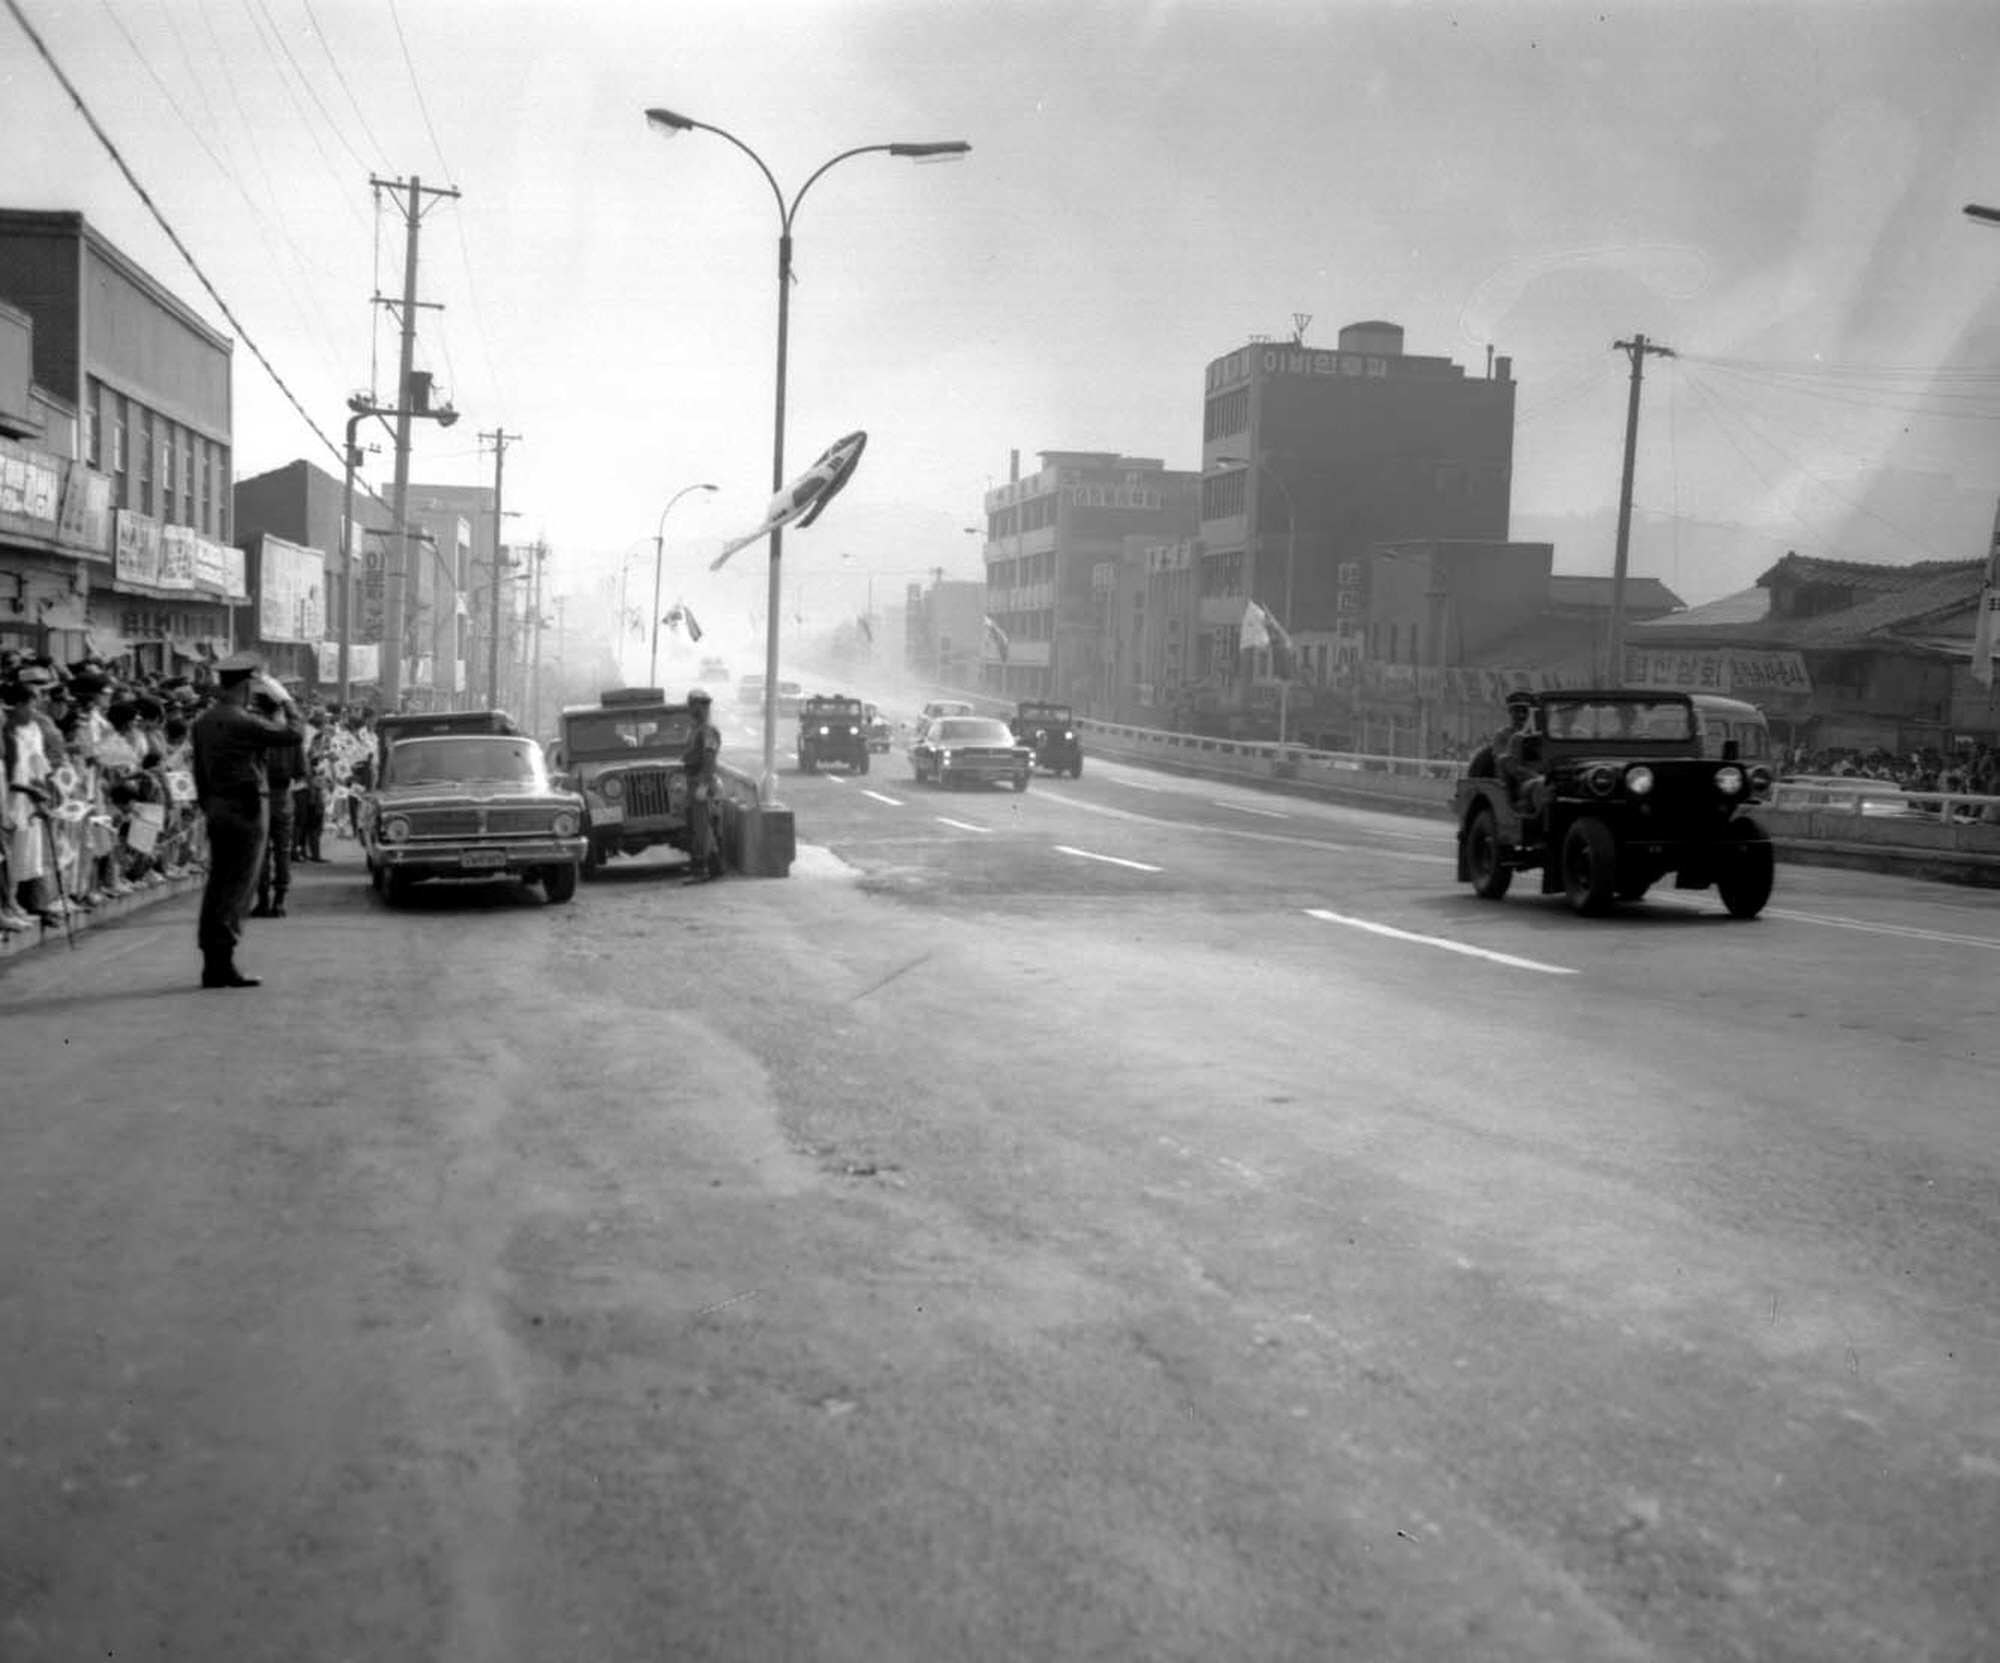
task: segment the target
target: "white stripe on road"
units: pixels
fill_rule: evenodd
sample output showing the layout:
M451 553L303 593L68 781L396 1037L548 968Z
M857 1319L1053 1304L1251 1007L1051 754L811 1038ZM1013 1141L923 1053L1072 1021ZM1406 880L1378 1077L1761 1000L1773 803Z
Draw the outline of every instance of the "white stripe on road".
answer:
M1166 789L1162 786L1113 776L1114 783L1132 789L1153 793L1160 793Z
M934 817L938 823L957 829L974 832L990 832L992 827L984 825L965 822L939 815Z
M1056 851L1080 858L1097 861L1146 872L1158 873L1165 869L1159 866L1084 850L1070 846L1058 845Z
M1874 922L1831 916L1819 915L1767 907L1764 916L1934 943L2000 950L2000 940L1990 938L1929 929L1921 926Z
M1343 925L1386 937L1429 946L1484 959L1507 966L1558 975L1576 974L1575 970L1523 958L1442 938L1415 933L1322 909L1307 909L1307 915L1324 921Z
M1290 818L1287 813L1225 800L1210 800L1211 805L1255 816L1277 819Z
M903 800L894 798L872 789L863 788L863 794L875 800L888 806L904 806Z

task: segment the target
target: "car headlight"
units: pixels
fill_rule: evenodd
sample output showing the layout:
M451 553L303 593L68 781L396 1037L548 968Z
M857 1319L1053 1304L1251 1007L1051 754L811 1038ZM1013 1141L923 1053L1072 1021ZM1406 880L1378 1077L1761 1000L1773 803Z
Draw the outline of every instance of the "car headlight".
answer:
M567 838L575 836L580 828L577 816L573 813L565 811L557 814L552 821L552 833L559 838Z
M1651 768L1644 765L1637 765L1628 769L1624 777L1627 789L1634 795L1643 796L1650 793L1655 783L1655 777Z
M622 800L624 787L622 778L616 775L603 777L598 783L599 794L608 802L616 803Z
M392 816L383 821L380 828L380 835L385 841L399 843L407 840L410 834L410 823L406 818L399 816Z
M1718 769L1714 777L1715 785L1719 792L1726 796L1735 796L1742 792L1745 782L1745 777L1741 769L1732 765L1727 765Z

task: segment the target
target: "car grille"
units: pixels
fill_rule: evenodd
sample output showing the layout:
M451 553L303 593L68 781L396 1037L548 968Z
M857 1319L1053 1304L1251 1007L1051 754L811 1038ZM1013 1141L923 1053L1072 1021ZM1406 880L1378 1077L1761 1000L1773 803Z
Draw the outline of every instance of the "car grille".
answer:
M679 798L684 798L685 788L676 793L672 785L681 771L672 769L633 769L622 773L624 811L627 819L664 818L680 813Z
M487 835L550 836L555 811L545 806L533 807L525 806L482 808L474 806L455 806L443 808L413 810L408 814L413 838L453 839Z

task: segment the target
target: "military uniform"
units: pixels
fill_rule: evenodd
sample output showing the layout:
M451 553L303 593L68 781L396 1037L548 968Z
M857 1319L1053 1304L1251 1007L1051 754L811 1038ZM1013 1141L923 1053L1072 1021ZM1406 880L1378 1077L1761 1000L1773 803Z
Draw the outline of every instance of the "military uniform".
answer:
M695 719L683 760L688 788L689 873L687 883L699 883L723 875L723 861L715 846L713 819L717 774L716 767L721 741L720 731L709 721L707 700L689 702Z
M191 735L196 798L208 824L209 866L201 904L198 939L204 962L203 987L257 985L236 968L233 955L242 935L242 921L254 895L269 832L267 757L271 751L301 746L306 726L289 702L278 716L264 715L235 700L227 699L210 706L195 722ZM233 657L219 667L224 675L246 676L256 665Z
M285 917L297 824L294 785L304 765L301 751L279 746L263 754L267 778L268 829L257 878L254 917Z

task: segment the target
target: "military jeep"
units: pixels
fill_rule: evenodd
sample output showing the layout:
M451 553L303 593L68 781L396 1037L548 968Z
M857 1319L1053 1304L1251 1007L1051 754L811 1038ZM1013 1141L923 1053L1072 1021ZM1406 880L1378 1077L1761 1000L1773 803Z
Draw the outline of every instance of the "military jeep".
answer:
M1457 876L1485 900L1503 899L1516 872L1538 872L1542 894L1562 893L1577 914L1602 915L1617 901L1637 901L1669 874L1678 890L1714 888L1731 916L1752 918L1765 907L1773 886L1774 856L1768 835L1747 810L1768 796L1774 777L1768 764L1743 757L1736 741L1722 744L1720 757L1705 755L1695 697L1676 692L1567 690L1529 695L1529 719L1500 756L1489 747L1476 755L1456 788Z
M1069 705L1037 701L1020 702L1009 724L1017 739L1033 749L1035 767L1053 772L1059 777L1066 773L1080 778L1083 757L1072 709Z
M566 706L561 713L561 735L550 760L584 798L586 847L582 870L585 879L594 879L605 863L620 855L632 856L656 845L688 850L690 809L684 758L695 724L689 706L657 687L606 689L597 704Z
M798 768L809 774L828 764L844 765L856 774L868 774L870 753L863 701L842 695L815 695L804 698L799 707L799 725L796 744Z

